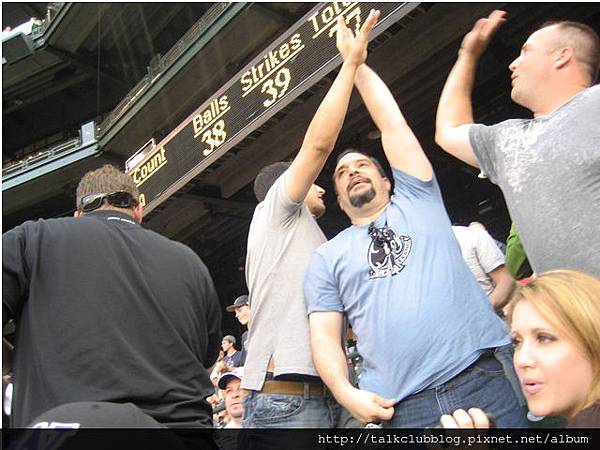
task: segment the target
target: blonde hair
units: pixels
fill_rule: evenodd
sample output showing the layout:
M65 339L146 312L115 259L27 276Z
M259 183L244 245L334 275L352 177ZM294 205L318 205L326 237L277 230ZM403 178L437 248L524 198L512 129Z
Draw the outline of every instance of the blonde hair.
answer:
M510 299L508 310L508 317L510 323L516 305L521 301L529 301L538 311L544 319L565 333L584 353L591 363L594 375L591 388L584 402L577 411L584 409L600 399L600 280L584 273L572 270L554 270L542 274L526 285L517 287Z
M122 191L130 193L134 199L138 199L139 195L139 191L131 177L112 165L107 164L95 170L87 172L80 181L76 193L76 206L79 210L81 206L81 199L88 195L98 193L108 193Z

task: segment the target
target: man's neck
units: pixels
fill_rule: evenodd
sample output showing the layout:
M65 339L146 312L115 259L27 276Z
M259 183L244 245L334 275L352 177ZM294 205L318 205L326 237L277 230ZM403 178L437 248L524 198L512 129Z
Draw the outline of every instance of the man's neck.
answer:
M356 208L351 217L351 223L358 226L368 224L372 222L378 218L384 210L388 207L390 203L389 198L385 203L381 204L374 205L369 208Z
M231 348L227 351L227 355L229 356L233 355L236 351L236 349L235 348Z
M546 101L539 105L533 113L534 117L539 117L546 116L552 113L575 96L590 86L583 84L568 84L557 88L557 89L551 92Z

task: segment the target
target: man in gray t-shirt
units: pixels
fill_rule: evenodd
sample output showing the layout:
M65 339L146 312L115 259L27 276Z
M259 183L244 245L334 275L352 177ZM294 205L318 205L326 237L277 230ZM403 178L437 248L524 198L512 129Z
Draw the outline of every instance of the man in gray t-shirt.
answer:
M588 26L574 22L558 22L544 26L530 36L523 46L520 56L509 65L512 75L511 99L533 112L534 118L510 120L491 126L475 125L471 107L471 93L477 61L494 33L504 20L504 12L495 11L486 19L481 19L463 40L457 61L448 78L440 99L436 123L436 141L443 149L464 161L481 169L503 192L512 219L519 233L533 270L537 273L560 268L578 269L600 277L600 242L596 236L600 219L600 128L597 124L600 113L600 86L592 86L598 75L600 44L597 34Z
M250 308L248 346L242 387L248 391L244 401L244 428L259 428L332 427L337 408L333 399L329 396L314 367L310 347L310 338L302 285L305 271L313 251L326 240L315 219L324 214L323 189L313 184L333 149L344 120L351 95L356 69L366 60L368 34L377 21L379 13L372 10L356 38L350 33L337 33L337 46L345 57L341 69L310 124L300 151L292 163L275 163L264 168L256 178L254 188L259 204L256 209L249 229L246 269Z

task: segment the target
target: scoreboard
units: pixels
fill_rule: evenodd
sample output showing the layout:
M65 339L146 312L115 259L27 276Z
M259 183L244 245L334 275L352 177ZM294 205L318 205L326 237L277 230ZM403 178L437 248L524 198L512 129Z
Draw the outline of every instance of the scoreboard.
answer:
M126 171L133 179L140 192L140 201L145 207L145 212L149 212L165 200L288 104L313 85L343 61L337 50L335 36L338 16L343 16L348 27L356 34L372 9L379 9L381 13L378 24L370 34L371 40L416 7L419 3L395 3L331 2L319 4L308 13L188 117L158 144L150 141L126 162Z

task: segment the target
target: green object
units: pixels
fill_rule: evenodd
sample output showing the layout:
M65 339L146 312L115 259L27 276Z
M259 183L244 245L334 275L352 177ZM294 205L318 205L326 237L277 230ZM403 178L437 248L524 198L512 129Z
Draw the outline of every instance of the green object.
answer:
M529 263L526 253L513 222L507 240L507 245L505 262L505 266L514 278L518 280L531 276L533 272Z

